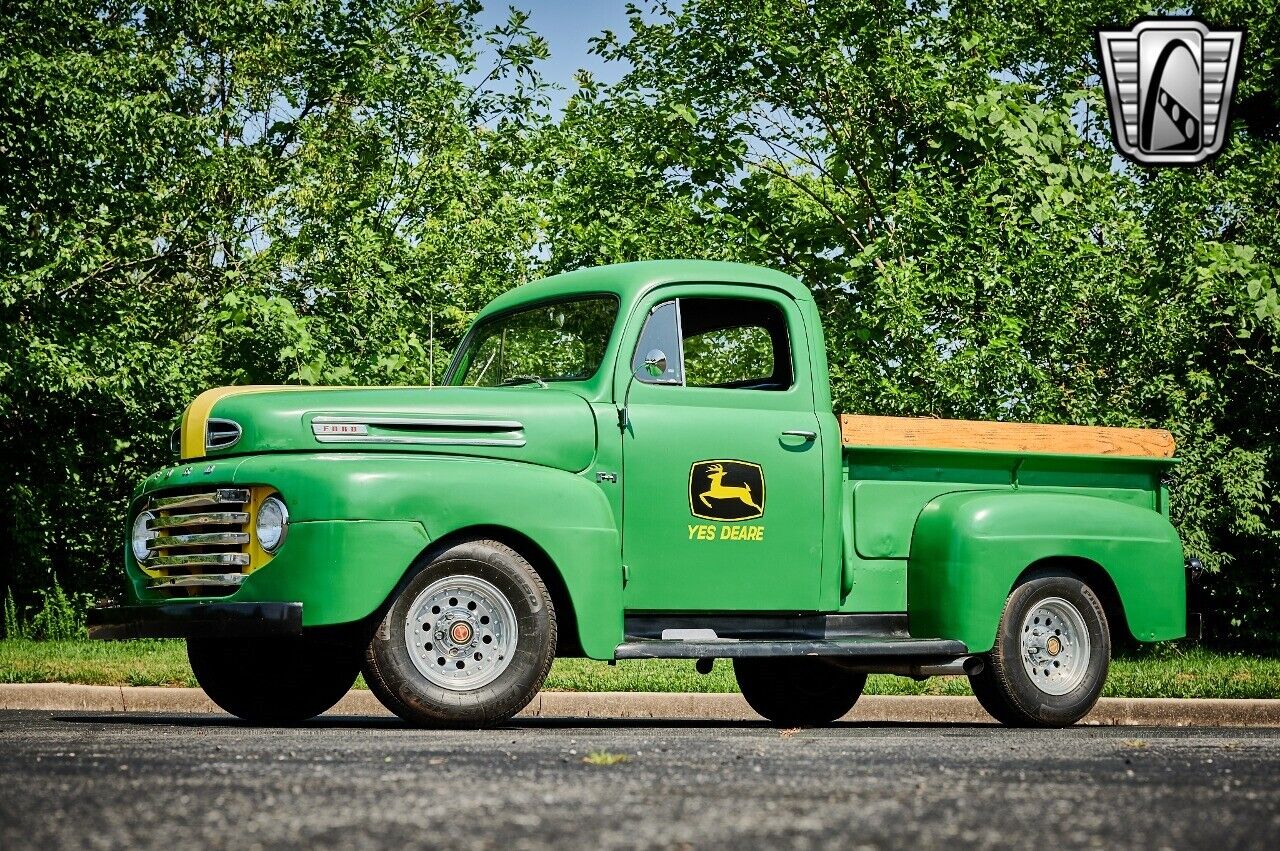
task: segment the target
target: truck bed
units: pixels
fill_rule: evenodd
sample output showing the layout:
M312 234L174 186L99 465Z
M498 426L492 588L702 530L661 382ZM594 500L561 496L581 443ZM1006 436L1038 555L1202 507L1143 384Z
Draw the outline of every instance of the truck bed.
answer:
M851 593L841 611L902 611L906 605L906 573L916 521L925 505L941 495L958 491L1003 490L1076 492L1168 514L1168 495L1162 479L1173 463L1173 438L1163 430L1129 429L853 416L842 416L844 505L852 507L844 517L843 552L844 585Z

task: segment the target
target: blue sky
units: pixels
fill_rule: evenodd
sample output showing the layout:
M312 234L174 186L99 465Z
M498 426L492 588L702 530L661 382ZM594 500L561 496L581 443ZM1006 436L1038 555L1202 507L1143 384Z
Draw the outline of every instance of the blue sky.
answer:
M599 80L612 83L620 76L622 69L618 64L609 65L588 52L588 39L608 28L624 36L628 31L625 0L526 0L514 3L488 2L478 21L486 27L505 22L511 5L528 12L530 27L548 41L551 59L541 65L545 79L560 84L565 90L557 100L560 106L574 87L573 76L578 69L587 68Z

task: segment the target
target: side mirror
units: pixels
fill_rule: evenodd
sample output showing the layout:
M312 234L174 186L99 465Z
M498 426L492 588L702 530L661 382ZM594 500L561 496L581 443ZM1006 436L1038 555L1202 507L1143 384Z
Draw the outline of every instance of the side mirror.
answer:
M643 362L643 368L650 377L657 378L663 375L667 370L668 363L666 354L661 350L655 348L646 353Z

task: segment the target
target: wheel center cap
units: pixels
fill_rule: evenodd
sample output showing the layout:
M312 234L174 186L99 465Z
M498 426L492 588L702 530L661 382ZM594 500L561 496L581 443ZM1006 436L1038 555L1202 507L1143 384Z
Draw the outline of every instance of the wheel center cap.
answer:
M1050 656L1057 656L1061 651L1062 647L1061 640L1056 636L1050 636L1046 642L1046 650Z
M450 629L450 636L453 641L458 644L465 644L469 642L473 634L472 628L469 624L460 621L453 624Z

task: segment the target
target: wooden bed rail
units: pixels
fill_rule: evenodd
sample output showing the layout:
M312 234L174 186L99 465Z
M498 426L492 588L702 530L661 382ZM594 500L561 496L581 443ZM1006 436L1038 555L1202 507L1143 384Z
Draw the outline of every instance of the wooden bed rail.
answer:
M1173 436L1167 430L1086 426L851 415L840 415L843 446L904 447L947 449L1168 458L1173 456L1175 448Z

